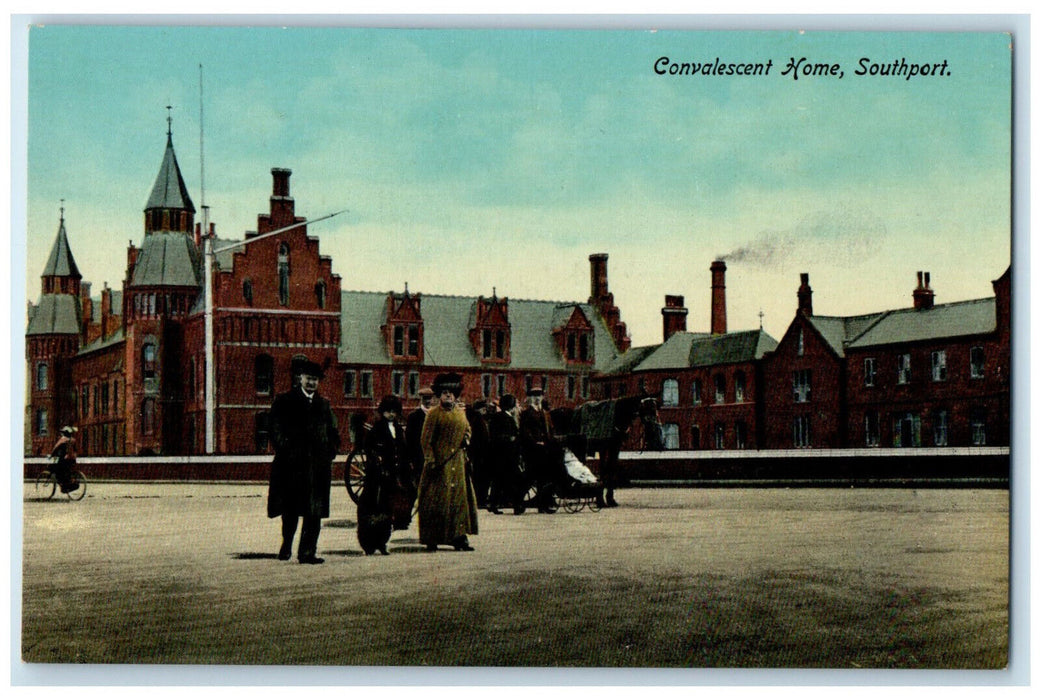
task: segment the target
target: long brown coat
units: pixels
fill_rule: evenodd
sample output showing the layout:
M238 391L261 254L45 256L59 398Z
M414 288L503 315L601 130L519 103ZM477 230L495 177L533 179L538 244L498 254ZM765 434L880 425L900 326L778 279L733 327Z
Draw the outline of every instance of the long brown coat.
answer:
M469 440L471 430L462 407L458 404L449 412L437 405L427 415L421 436L424 458L424 466L419 486L418 515L420 540L424 545L451 544L454 539L477 533L477 507L475 490L467 475L465 442Z
M328 518L331 480L331 464L337 453L340 440L335 419L328 401L316 393L310 402L298 387L275 398L271 412L270 434L275 453L271 469L267 509L268 517L292 515Z

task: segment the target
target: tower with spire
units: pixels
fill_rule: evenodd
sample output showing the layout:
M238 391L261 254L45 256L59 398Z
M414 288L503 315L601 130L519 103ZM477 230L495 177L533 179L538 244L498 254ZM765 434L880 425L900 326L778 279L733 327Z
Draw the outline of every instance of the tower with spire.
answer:
M62 205L57 234L41 276L41 292L36 304L29 303L26 336L27 376L29 380L27 409L29 433L26 442L34 454L46 454L56 439L59 428L65 424L74 422L76 413L75 397L65 390L70 384L71 361L78 351L84 326L83 309L80 297L82 278L70 248Z
M126 400L126 449L134 453L177 454L182 450L184 436L181 429L185 386L184 324L200 296L203 282L201 253L193 232L195 209L177 161L172 135L172 120L168 113L166 146L158 173L144 208L144 235L140 248L132 244L128 247L126 276L124 280L124 313Z

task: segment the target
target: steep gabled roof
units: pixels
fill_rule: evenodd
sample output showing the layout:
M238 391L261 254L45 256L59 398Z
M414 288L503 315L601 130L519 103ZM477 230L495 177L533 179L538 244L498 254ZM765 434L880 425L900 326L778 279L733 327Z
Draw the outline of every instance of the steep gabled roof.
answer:
M672 334L663 344L632 349L607 368L606 373L615 375L630 372L661 370L676 370L757 360L777 347L777 341L760 329L715 335L682 331Z
M146 236L134 267L130 286L164 286L197 287L202 285L201 255L192 238L180 232L157 232Z
M936 305L929 309L904 309L887 312L875 323L868 327L847 345L851 348L856 348L985 334L996 331L996 316L995 297L988 298Z
M72 294L42 294L38 303L30 310L26 336L54 334L63 334L78 335L80 331L80 299Z
M45 277L52 276L71 277L77 279L83 279L76 264L69 245L63 216L62 216L56 237L41 276Z
M885 316L886 312L880 312L871 314L848 317L818 316L807 316L807 321L819 332L821 336L838 357L843 357L846 345L851 341Z
M179 168L172 143L172 136L168 131L168 138L162 163L151 193L145 206L145 210L158 209L183 209L194 213L195 209L188 192Z
M560 370L568 367L552 335L562 305L571 310L576 305L588 319L593 319L593 346L596 369L613 361L617 355L610 333L593 307L588 304L516 299L510 298L509 303L510 327L510 362L507 369ZM424 365L451 367L478 367L483 366L469 340L474 301L472 297L422 294ZM388 348L380 331L388 292L342 291L341 296L341 344L338 361L345 364L391 364Z

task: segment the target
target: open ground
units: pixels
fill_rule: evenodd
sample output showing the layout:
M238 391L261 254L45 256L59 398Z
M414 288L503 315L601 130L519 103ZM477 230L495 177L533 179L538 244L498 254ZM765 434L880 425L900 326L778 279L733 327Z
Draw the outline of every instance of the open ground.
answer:
M25 489L22 570L22 659L29 663L524 667L1002 669L1008 662L1009 492L1002 490L804 489L628 489L620 492L621 507L597 512L481 516L474 552L423 552L415 526L393 534L389 556L364 556L355 540L355 509L341 486L333 489L332 513L319 540L320 567L278 561L279 524L265 517L266 485L95 482L82 502L34 500L31 483Z

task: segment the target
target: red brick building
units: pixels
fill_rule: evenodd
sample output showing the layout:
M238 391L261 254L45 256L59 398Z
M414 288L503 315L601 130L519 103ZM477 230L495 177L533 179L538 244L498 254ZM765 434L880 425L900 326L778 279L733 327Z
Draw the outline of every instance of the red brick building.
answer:
M759 449L764 446L761 415L762 358L778 344L761 329L728 333L726 324L725 265L721 260L712 263L712 300L709 333L687 332L686 327L687 310L682 296L667 295L663 309L663 343L633 348L595 378L595 398L604 399L635 395L651 395L657 398L666 449L697 450ZM637 450L644 442L639 427L634 426L625 446Z
M588 302L562 302L490 297L447 296L410 291L368 292L342 291L340 277L295 209L287 169L275 168L268 213L259 216L257 230L236 241L216 238L212 225L208 232L214 249L213 306L215 385L215 453L250 454L268 451L268 410L275 395L289 389L291 359L301 353L326 368L321 390L330 400L347 436L348 415L358 412L370 415L383 394L399 394L407 409L418 404L418 391L443 370L462 373L466 400L524 394L534 386L542 388L552 406L573 406L590 397L590 378L629 346L629 336L607 285L607 254L590 255L592 289ZM127 250L127 271L121 293L106 289L94 300L72 257L63 211L55 244L43 274L40 299L29 307L25 350L32 380L28 398L26 451L37 456L49 452L61 424L80 426L80 451L87 455L198 454L205 452L206 406L203 232L176 160L169 128L164 156L145 209L144 239Z

